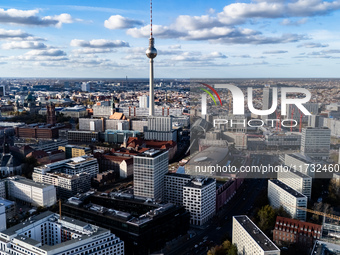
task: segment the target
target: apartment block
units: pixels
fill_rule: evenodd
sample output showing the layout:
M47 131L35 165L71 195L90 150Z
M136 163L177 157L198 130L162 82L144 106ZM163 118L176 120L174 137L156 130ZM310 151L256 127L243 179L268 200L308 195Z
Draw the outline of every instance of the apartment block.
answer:
M270 205L275 208L279 208L281 206L289 213L291 217L296 219L306 221L306 211L297 208L300 207L306 209L307 207L307 197L299 192L293 189L282 182L278 180L268 180L268 197Z
M245 215L241 215L239 216L233 216L232 229L232 243L236 245L238 250L239 254L248 255L255 255L253 254L262 255L280 255L280 250L260 229Z

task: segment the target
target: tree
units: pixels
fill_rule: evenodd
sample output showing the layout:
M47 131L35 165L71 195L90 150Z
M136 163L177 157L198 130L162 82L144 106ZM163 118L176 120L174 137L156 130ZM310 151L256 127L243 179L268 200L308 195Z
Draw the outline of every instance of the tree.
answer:
M266 205L260 209L258 213L258 218L259 220L258 225L261 230L266 233L271 230L272 230L275 224L276 213L274 209L269 205Z

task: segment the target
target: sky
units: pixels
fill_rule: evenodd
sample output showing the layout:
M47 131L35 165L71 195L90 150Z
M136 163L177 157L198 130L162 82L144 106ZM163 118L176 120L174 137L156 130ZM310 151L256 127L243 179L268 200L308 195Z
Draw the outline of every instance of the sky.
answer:
M290 1L278 0L230 1L174 0L170 1L153 0L153 33L158 54L154 61L155 69L155 78L286 78L317 78L322 77L339 78L340 56L340 0L333 1L313 0L294 0ZM58 0L14 0L8 1L0 0L0 77L47 77L102 78L147 78L149 73L149 61L145 54L150 34L150 2L146 0L113 1L103 0Z

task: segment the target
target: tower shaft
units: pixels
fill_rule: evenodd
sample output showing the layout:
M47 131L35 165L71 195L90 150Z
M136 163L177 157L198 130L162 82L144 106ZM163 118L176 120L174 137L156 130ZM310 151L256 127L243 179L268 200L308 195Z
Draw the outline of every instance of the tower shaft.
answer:
M150 58L150 66L149 83L149 116L154 116L154 77L153 66L153 62L154 62L152 58Z

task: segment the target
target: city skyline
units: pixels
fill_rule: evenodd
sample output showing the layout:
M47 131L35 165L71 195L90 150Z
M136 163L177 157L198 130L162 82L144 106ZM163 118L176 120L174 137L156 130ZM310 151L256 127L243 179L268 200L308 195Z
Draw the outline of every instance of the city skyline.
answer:
M338 78L337 69L340 63L340 34L336 29L339 18L340 1L300 0L292 2L282 1L247 1L227 3L223 1L191 1L181 2L176 0L169 2L153 1L153 31L159 55L155 61L155 78L244 78L327 77ZM2 69L1 77L72 77L95 78L148 78L148 59L145 55L150 31L149 8L149 1L112 2L100 1L73 1L72 6L65 1L29 1L17 0L10 3L0 4L0 65Z

